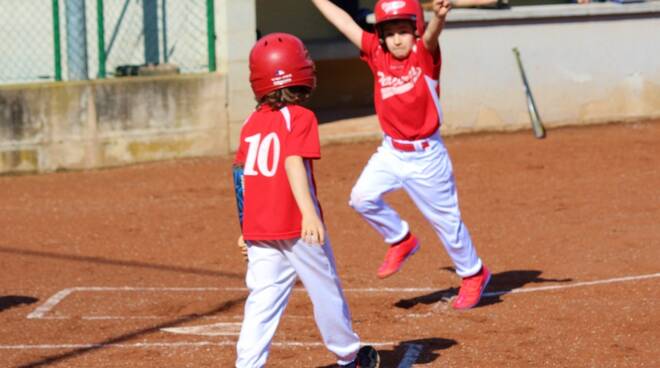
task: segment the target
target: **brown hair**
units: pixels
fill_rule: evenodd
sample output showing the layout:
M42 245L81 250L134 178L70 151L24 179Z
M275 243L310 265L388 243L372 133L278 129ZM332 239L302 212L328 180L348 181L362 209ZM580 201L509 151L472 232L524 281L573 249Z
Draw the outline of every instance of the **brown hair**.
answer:
M259 105L265 104L275 110L290 104L294 104L296 105L301 104L308 100L311 95L311 88L304 86L292 86L290 87L286 87L269 93L259 100Z

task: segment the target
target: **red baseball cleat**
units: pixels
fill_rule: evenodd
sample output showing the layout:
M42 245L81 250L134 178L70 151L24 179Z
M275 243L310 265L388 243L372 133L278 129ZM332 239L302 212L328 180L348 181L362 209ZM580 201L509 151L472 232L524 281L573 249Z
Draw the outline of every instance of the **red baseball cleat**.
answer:
M391 245L387 252L383 263L379 268L377 272L377 276L382 279L390 276L399 271L406 259L415 253L419 248L419 243L417 239L414 235L410 234L406 239L395 245Z
M483 293L491 278L491 272L483 265L479 273L462 279L461 286L457 297L452 304L453 308L459 310L474 308L479 302Z

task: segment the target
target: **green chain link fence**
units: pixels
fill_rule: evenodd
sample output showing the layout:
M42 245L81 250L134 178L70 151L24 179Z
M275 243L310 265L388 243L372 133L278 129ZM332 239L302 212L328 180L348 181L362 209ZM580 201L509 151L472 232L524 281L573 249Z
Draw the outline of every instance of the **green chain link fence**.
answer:
M214 0L0 0L0 83L21 83L45 80L80 80L154 73L154 70L185 73L216 71L215 48Z

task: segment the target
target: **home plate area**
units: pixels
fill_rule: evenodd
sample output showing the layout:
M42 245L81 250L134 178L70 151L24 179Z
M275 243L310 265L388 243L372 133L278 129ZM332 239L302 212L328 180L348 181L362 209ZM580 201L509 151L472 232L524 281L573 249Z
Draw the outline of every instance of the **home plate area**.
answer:
M240 332L244 302L248 293L245 288L189 287L75 287L58 291L25 316L34 323L41 321L50 328L76 331L76 342L48 339L42 343L0 346L0 350L33 351L72 349L87 351L113 347L145 350L219 348L226 351L223 355L231 355ZM458 326L473 323L482 324L485 317L477 310L470 314L453 312L449 306L452 295L432 288L346 288L345 292L350 306L360 307L353 311L353 326L362 338L362 342L390 352L388 357L389 363L397 367L409 367L421 361L427 349L444 350L458 343L452 339L424 338L424 331L437 332L427 326L462 321ZM295 287L272 344L274 348L290 351L323 351L323 345L314 322L312 307L303 288ZM488 290L484 295L484 306L501 297L519 299L526 304L538 298L557 297L576 289L606 288L611 285L636 282L655 283L660 276L660 272L643 275L620 276L614 278L500 290Z

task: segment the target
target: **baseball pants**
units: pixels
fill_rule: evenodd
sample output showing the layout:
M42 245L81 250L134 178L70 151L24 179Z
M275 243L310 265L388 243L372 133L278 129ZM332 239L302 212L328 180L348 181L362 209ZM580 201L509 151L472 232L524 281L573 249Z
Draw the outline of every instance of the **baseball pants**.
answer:
M237 346L236 368L257 368L265 365L272 340L281 317L287 305L296 280L300 278L313 304L314 318L326 348L337 356L338 364L348 364L354 360L360 345L359 337L352 329L351 317L336 270L334 257L328 240L323 246L309 244L299 239L270 241L248 241L248 268L246 278L249 295L246 301L243 322Z
M415 204L432 226L454 264L458 275L464 277L476 274L482 268L482 263L476 252L467 228L462 220L458 204L458 199L452 165L446 149L439 134L435 133L432 137L418 141L395 141L414 146L413 151L403 151L394 147L392 138L386 135L382 144L370 159L353 188L349 204L375 229L380 233L386 243L393 244L401 240L409 231L409 224L401 218L398 213L383 200L383 194L403 188Z

